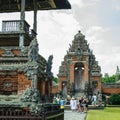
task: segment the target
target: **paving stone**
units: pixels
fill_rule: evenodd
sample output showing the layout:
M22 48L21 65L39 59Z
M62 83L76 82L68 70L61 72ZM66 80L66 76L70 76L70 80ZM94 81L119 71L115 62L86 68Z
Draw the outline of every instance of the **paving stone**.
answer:
M64 116L64 120L84 120L86 115L86 113L83 113L73 112L69 110L65 110L64 113L65 113Z

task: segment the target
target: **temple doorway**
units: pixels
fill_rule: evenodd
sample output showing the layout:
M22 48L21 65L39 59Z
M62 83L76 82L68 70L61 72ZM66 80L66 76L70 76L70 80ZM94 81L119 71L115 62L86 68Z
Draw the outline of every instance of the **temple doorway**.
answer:
M74 84L75 86L74 85L75 91L75 92L79 92L84 90L84 64L80 62L79 62L75 64L74 69Z

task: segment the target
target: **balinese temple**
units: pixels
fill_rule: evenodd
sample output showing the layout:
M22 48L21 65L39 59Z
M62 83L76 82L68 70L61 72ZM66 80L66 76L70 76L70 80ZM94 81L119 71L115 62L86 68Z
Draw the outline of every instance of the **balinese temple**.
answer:
M99 65L98 66L98 61L96 61L95 55L94 55L92 50L90 50L89 45L86 40L84 35L79 31L74 37L74 39L72 42L72 44L69 44L69 50L68 48L67 53L64 57L64 59L61 63L61 65L59 68L58 78L59 80L59 84L58 88L60 93L64 96L70 95L71 96L91 95L95 93L97 94L98 91L101 92L101 69Z
M66 0L0 0L0 13L4 13L17 12L15 13L20 12L20 19L18 20L14 20L14 15L12 20L4 20L2 21L2 25L0 33L0 120L44 120L46 116L41 113L43 113L48 110L49 112L54 112L52 113L53 115L55 110L49 105L45 108L42 103L50 102L53 75L51 71L52 65L52 61L53 57L51 54L47 60L41 55L38 52L39 47L37 41L37 11L40 10L52 10L67 9L71 9L70 3ZM33 11L34 16L33 19L33 29L30 29L30 25L25 19L25 11ZM58 114L59 113L58 108L56 108Z

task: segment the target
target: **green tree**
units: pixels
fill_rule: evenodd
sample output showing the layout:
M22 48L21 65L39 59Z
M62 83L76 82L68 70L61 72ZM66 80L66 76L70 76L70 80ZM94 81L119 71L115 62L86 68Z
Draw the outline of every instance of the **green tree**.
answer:
M118 81L118 77L117 74L114 74L110 76L109 75L107 72L104 76L103 78L102 76L102 83L114 83Z
M118 94L112 94L109 99L110 104L115 105L120 105L120 95Z
M106 73L105 73L103 78L102 76L102 83L108 83L109 81L109 75L110 74Z
M54 77L53 80L55 83L58 83L58 78L56 77Z

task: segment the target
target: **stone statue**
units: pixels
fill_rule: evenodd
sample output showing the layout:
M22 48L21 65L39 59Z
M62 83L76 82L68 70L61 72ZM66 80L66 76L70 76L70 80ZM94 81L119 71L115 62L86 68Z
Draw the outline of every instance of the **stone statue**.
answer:
M71 83L70 86L70 95L73 96L74 94L74 83Z
M51 72L52 66L53 55L50 55L48 59L47 65L46 72L49 76L52 76L54 74Z
M38 44L36 39L34 39L31 43L29 47L29 53L28 51L29 60L32 61L38 61Z

